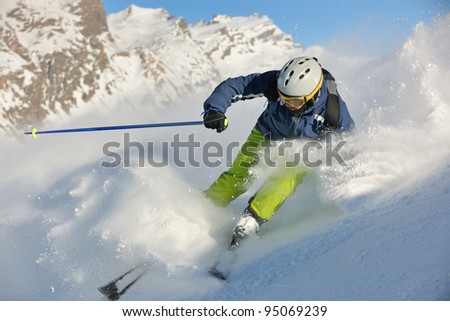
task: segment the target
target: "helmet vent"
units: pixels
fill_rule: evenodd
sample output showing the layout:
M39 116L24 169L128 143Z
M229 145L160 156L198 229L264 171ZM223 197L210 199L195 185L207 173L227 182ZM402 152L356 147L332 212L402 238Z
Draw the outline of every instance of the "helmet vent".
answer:
M304 78L305 75L303 74L302 73L299 77L300 80Z
M291 60L285 67L283 72L286 72L289 67L293 62L295 60Z
M310 68L307 68L305 71L305 73L309 73L310 72Z

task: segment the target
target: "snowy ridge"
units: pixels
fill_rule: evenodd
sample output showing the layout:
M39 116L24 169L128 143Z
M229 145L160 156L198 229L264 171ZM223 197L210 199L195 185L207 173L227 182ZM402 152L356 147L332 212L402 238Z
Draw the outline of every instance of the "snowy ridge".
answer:
M209 277L206 271L222 248L234 223L257 186L226 208L216 208L204 199L201 193L226 166L197 168L190 166L140 167L136 149L132 154L130 167L104 168L100 162L108 159L102 152L103 144L113 141L124 143L123 133L109 132L89 134L44 136L18 144L16 140L4 136L0 143L4 156L1 160L2 176L0 202L0 252L2 256L0 300L103 300L96 288L135 264L147 260L154 268L127 293L125 300L446 300L450 297L449 219L450 163L448 84L450 80L448 59L450 15L430 25L419 24L401 49L390 55L369 59L336 56L325 48L303 48L294 45L289 53L315 54L338 79L338 89L345 98L359 129L348 138L343 154L347 167L334 166L315 169L269 224L263 226L261 239L246 243L231 276L231 283L225 284ZM148 96L156 94L143 85L120 87L118 78L109 79L117 85L115 94L95 99L109 104L105 109L88 108L88 104L72 116L55 116L54 123L66 127L92 126L93 122L116 123L152 122L197 119L206 94L191 94L162 110L148 103ZM223 146L232 141L243 142L263 108L264 99L257 99L234 105L228 113L230 124L229 129L220 135L200 127L194 128L139 130L130 132L130 140L144 144L170 142L178 132L184 141L191 133L201 144L217 140ZM158 52L170 55L170 50L149 43L143 47L129 39L124 43L118 41L120 19L114 16L108 30L116 39L105 50L120 68L115 71L124 79L141 79L140 55ZM176 35L187 42L201 40L209 48L215 48L212 43L216 25L200 23L189 27L189 32ZM289 54L267 50L261 64L273 62L272 68L279 68ZM234 51L221 62L225 66L248 55L243 49ZM229 21L228 32L238 35L241 29L231 24L240 21L218 16L220 24ZM160 77L174 84L182 80L169 78L178 71L175 67ZM157 14L158 19L166 19L163 11L156 9L138 14ZM211 51L209 66L218 65L216 51ZM242 73L263 70L249 64ZM252 23L246 22L242 28L252 28ZM271 46L261 39L260 46ZM161 148L155 151L161 157ZM123 94L130 89L128 98Z
M239 75L245 72L253 72L255 67L266 69L274 68L274 64L282 65L285 59L286 53L291 52L295 55L297 50L299 54L301 47L293 42L291 37L285 34L266 17L255 14L250 17L238 17L234 18L224 15L218 15L212 19L210 23L199 22L192 27L192 34L194 38L199 40L203 45L203 49L213 62L221 71L222 78ZM269 60L265 57L273 57Z

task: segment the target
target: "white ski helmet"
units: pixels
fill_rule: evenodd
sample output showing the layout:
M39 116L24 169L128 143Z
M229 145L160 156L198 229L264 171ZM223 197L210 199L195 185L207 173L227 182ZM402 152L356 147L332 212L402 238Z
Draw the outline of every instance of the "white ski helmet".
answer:
M321 66L315 58L309 57L298 57L287 62L280 71L277 81L277 88L281 96L294 97L307 97L309 101L321 88L323 81L323 75Z

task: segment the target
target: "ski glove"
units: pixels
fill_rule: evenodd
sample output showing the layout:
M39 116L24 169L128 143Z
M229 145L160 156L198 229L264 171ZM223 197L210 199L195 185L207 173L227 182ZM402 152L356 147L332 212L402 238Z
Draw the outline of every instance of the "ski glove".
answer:
M206 128L215 129L216 129L218 133L219 133L225 130L228 126L228 120L224 113L220 111L214 110L210 110L205 113L203 117L203 123Z

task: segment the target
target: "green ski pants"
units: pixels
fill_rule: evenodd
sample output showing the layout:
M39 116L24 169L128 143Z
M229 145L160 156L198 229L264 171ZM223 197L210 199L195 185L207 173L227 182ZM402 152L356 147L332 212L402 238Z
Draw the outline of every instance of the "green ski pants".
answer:
M246 192L255 178L251 173L251 169L259 163L262 149L269 144L270 141L264 137L260 131L253 129L246 142L245 142L229 170L222 173L212 185L205 191L205 195L215 203L220 206L225 206L242 194ZM295 167L279 166L275 171L263 184L249 202L251 209L261 218L265 220L270 220L273 215L289 196L295 192L296 187L300 184L307 173L306 167L300 165Z

